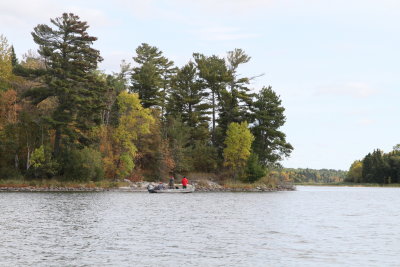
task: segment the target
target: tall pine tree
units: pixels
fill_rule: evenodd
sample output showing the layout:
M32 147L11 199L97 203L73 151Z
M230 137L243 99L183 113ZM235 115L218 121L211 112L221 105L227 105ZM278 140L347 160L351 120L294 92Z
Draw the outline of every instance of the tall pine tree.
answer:
M46 86L33 89L26 93L31 97L35 103L39 103L44 100L51 97L55 97L58 103L57 107L48 119L55 131L54 152L55 155L59 154L62 143L70 144L75 143L80 143L84 145L88 143L88 139L85 133L89 128L99 122L100 110L103 104L102 96L104 87L97 78L94 72L98 64L102 59L98 50L91 47L93 43L97 38L89 35L87 31L89 27L87 22L81 21L79 17L71 13L65 13L61 16L51 20L51 23L54 28L44 24L40 24L34 28L32 35L34 40L39 46L39 54L43 57L46 67L44 78Z
M293 148L291 144L286 141L286 135L278 129L284 125L286 119L284 115L284 108L281 104L281 101L278 95L273 91L271 87L263 87L256 97L256 99L251 106L251 121L252 125L251 130L255 138L253 145L253 151L258 154L260 160L263 165L269 165L274 164L283 159L284 157L289 156Z
M193 56L197 67L199 71L199 76L202 83L204 87L209 89L210 93L210 98L212 110L212 141L215 146L219 146L221 149L223 145L222 142L217 142L216 129L217 112L218 110L219 104L222 100L223 94L227 84L230 80L230 74L227 67L224 59L214 55L209 57L205 56L201 54L195 53Z
M211 106L205 102L205 100L209 94L205 91L198 79L197 69L194 63L190 62L179 70L176 76L172 79L170 95L168 99L167 114L176 118L180 118L182 122L191 128L190 138L192 143L196 140L205 140L208 136L208 131L209 111Z
M169 81L175 70L173 66L174 63L163 56L161 51L156 47L143 43L136 50L136 57L132 57L137 64L137 66L133 68L132 75L132 82L131 91L138 94L142 104L145 108L152 107L159 107L162 111L162 115L164 115L165 103L166 96L169 88Z
M250 89L248 88L251 78L239 76L238 69L241 65L250 61L250 57L241 49L237 49L228 52L227 59L228 74L229 80L226 87L221 92L221 99L219 105L219 111L218 126L220 134L218 138L224 138L228 125L233 122L240 122L248 120L248 105L251 101L251 94L249 93Z

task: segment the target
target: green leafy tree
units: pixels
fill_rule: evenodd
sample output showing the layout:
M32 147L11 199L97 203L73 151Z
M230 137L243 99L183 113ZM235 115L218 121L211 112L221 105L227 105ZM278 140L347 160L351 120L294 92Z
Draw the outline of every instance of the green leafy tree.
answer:
M305 170L300 168L296 169L290 168L286 168L279 171L286 176L287 176L288 180L291 180L297 183L326 183L343 182L347 176L347 172L346 171L330 169L318 169L320 170L306 168Z
M0 91L3 90L9 89L10 82L12 78L12 51L10 46L6 37L2 35L0 35Z
M237 174L241 175L246 165L248 159L251 153L251 147L254 137L248 128L248 122L243 122L241 123L231 123L228 127L226 138L224 142L226 146L223 152L224 158L224 166L228 167L232 172L235 179L237 176Z
M46 145L42 145L38 148L34 149L30 157L30 168L27 172L27 177L32 176L32 172L35 178L50 178L54 176L59 170L59 166L58 162L53 159L50 151L49 147L45 146ZM33 167L33 172L32 170Z
M111 125L107 126L103 125L96 131L100 139L100 149L103 154L103 158L106 177L115 179L118 178L125 178L131 174L135 166L135 162L138 151L137 144L139 137L150 133L150 127L155 122L150 110L142 107L137 94L131 94L124 91L117 96L117 102L119 113L118 125L114 127Z
M192 159L191 165L194 171L203 172L212 172L216 171L219 165L219 160L217 151L215 147L208 142L202 141L195 141L192 147L191 153Z
M98 181L103 179L104 175L103 164L101 154L97 149L86 147L82 148L84 149L78 149L74 148L68 149L62 152L63 162L63 170L62 172L63 176L66 180L81 181Z
M128 64L123 61L120 65L121 69L119 73L114 73L113 75L109 75L99 72L98 73L98 78L105 84L104 105L101 111L101 124L107 125L111 124L115 126L118 124L118 120L119 116L118 112L117 97L120 93L124 91L128 91L129 87L128 82L129 84L130 68L130 64Z
M32 89L27 92L26 96L31 97L35 104L39 103L51 97L55 97L58 103L57 107L48 119L55 131L54 154L58 155L63 142L69 144L80 143L84 145L88 145L88 139L85 133L98 123L100 122L100 111L103 104L103 98L104 87L100 84L94 71L101 59L99 51L91 47L93 42L98 38L89 35L87 31L89 26L77 16L71 13L65 13L61 16L50 20L54 28L44 24L37 25L32 33L35 43L39 45L39 54L43 57L46 67L46 71L44 76L45 86Z
M264 166L260 164L260 162L258 158L258 155L254 153L251 153L250 157L248 159L246 169L246 177L245 177L247 182L252 183L258 180L266 175L266 170Z
M361 161L357 160L355 161L354 161L349 170L347 174L346 181L350 182L359 183L362 181L362 176L363 166Z
M398 144L394 146L393 149L394 152L400 152L400 144Z
M40 146L39 148L35 149L32 153L30 160L31 161L30 164L35 168L41 167L44 163L45 161L45 157L44 146Z

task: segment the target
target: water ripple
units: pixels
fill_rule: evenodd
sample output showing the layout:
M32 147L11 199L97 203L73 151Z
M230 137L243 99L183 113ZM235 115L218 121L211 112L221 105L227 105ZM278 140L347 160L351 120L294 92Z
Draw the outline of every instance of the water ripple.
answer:
M395 205L388 205L400 201L400 189L330 188L300 187L298 191L260 194L244 193L200 193L176 195L118 192L78 193L0 193L0 229L1 241L0 250L1 266L180 266L336 266L340 265L373 266L384 266L397 265L399 252L398 212Z

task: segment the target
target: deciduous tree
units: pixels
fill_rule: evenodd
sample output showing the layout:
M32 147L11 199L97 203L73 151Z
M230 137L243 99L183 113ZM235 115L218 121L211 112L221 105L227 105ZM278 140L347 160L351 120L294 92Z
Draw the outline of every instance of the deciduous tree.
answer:
M6 37L2 35L0 35L0 90L4 90L9 89L10 79L11 81L12 75L12 51L10 46Z
M234 176L241 175L246 165L248 159L251 153L251 147L254 137L248 128L248 122L243 122L241 123L231 123L228 127L225 142L226 147L223 152L224 158L224 166L228 167L233 172Z

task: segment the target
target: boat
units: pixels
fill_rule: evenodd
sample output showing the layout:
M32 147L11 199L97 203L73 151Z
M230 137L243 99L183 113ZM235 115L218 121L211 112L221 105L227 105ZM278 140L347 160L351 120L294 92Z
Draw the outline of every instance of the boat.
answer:
M147 188L149 193L191 193L195 191L195 187L192 185L188 186L187 188L183 188L167 189L157 189L159 188L152 186L154 185L149 185Z

